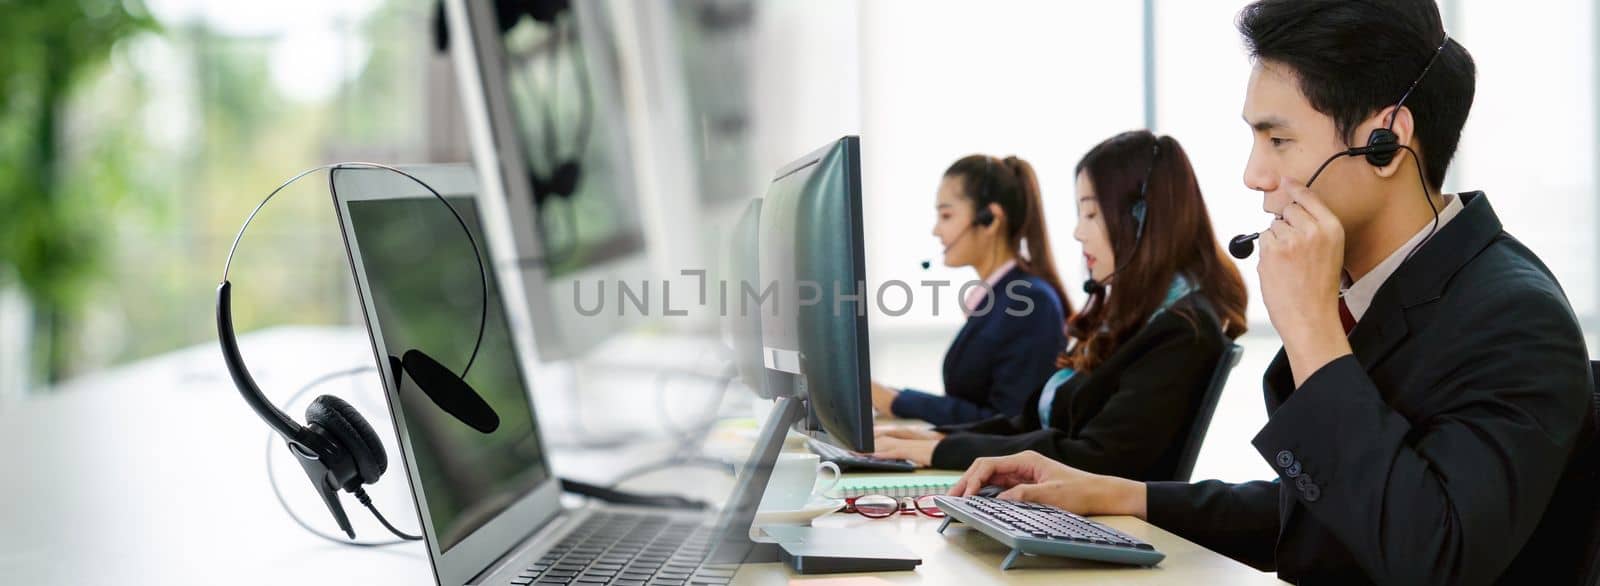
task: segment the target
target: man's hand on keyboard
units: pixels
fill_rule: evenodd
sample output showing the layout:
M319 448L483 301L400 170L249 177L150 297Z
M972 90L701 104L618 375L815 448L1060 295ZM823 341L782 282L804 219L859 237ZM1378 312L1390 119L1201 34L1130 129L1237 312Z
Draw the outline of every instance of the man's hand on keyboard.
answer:
M1114 477L1088 473L1049 459L1033 451L1002 457L978 458L948 493L953 496L973 496L985 486L992 485L1005 488L998 498L1047 504L1082 515L1132 515L1144 519L1146 512L1144 483Z

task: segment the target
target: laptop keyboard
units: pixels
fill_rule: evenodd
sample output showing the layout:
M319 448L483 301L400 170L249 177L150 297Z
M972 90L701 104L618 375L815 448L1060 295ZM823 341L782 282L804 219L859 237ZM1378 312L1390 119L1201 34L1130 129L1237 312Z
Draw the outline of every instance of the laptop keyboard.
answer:
M710 550L711 530L695 520L674 520L662 516L615 512L597 512L589 517L558 544L509 583L516 586L547 585L684 586L689 585L717 586L728 584L737 566L711 568L703 565Z

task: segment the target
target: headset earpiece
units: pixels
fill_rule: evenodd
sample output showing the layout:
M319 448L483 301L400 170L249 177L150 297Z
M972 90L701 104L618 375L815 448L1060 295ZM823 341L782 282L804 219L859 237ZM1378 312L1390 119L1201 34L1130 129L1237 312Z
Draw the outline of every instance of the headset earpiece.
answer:
M573 65L579 69L578 76L582 97L579 101L581 110L578 125L578 136L572 153L563 156L556 145L555 98L548 96L560 93L556 89L555 57L551 58L549 86L541 91L550 99L538 99L543 124L539 132L545 136L544 154L549 157L546 167L549 174L542 174L529 165L528 174L533 191L532 196L536 207L543 208L543 204L552 199L568 199L575 194L582 175L582 159L586 154L592 114L589 81L582 54L573 56ZM571 0L535 0L515 3L528 16L550 29L553 51L572 41L572 50L581 51L581 43L567 38L573 24Z
M569 197L576 192L580 176L580 164L574 160L569 160L560 164L550 178L549 185L551 189L551 194L563 197Z
M1450 41L1447 34L1422 69L1390 111L1386 126L1372 130L1366 146L1351 150L1351 154L1364 154L1368 162L1375 167L1386 167L1391 163L1401 147L1397 135L1392 129L1399 110L1430 70Z
M974 219L974 224L981 227L987 227L992 225L996 218L992 210L987 206L983 206L978 209Z
M573 195L576 191L581 174L581 164L575 160L567 160L558 163L549 176L544 176L533 170L529 170L529 176L533 189L533 194L536 205L541 206L546 202L554 198L566 199Z
M372 427L354 407L336 396L322 394L306 408L307 425L315 431L319 428L335 443L344 448L345 454L354 464L357 475L340 488L351 490L356 487L350 485L369 484L376 482L387 469L387 456L380 438ZM330 468L338 468L330 463L324 463Z
M1369 163L1376 167L1386 167L1392 162L1400 148L1397 134L1388 128L1376 128L1371 132L1366 146L1362 151Z
M1159 158L1160 152L1160 138L1156 137L1153 143L1151 161L1148 167L1144 178L1140 184L1138 196L1131 208L1131 214L1135 221L1136 234L1135 249L1137 249L1145 223L1147 210L1147 196L1150 183L1153 177L1154 168Z
M978 178L979 184L978 197L975 201L976 212L974 217L973 226L987 227L992 225L996 218L990 206L991 202L989 191L989 184L993 178L993 165L992 158L987 155L983 155L985 163L983 175Z
M1150 182L1153 177L1154 168L1160 155L1160 138L1156 137L1152 147L1151 161L1144 177L1140 184L1137 198L1131 207L1130 214L1135 219L1135 239L1133 247L1127 258L1114 267L1112 273L1103 280L1096 280L1092 276L1083 283L1083 291L1087 294L1092 295L1103 294L1106 290L1106 284L1132 260L1132 256L1136 254L1142 241L1142 233L1145 226L1147 213L1147 196Z
M1131 211L1132 215L1136 222L1136 241L1142 237L1142 233L1145 223L1147 210L1146 201L1142 199L1134 203Z

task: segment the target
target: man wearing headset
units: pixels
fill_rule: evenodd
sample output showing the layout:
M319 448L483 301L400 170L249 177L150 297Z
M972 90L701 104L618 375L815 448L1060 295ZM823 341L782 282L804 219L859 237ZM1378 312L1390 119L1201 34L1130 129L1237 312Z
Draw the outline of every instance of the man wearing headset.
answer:
M1269 421L1252 442L1279 477L1257 482L1143 483L1082 472L1031 453L977 461L952 492L970 496L986 485L1006 487L1003 497L1051 504L1083 514L1133 514L1190 540L1295 582L1416 584L1512 582L1569 583L1579 575L1594 515L1589 450L1593 431L1591 374L1582 332L1557 281L1533 253L1506 233L1483 192L1443 194L1439 191L1474 97L1475 67L1466 49L1446 36L1434 1L1258 0L1244 9L1237 22L1254 62L1243 110L1255 140L1243 179L1262 195L1273 222L1259 237L1261 294L1284 346L1263 377ZM1517 192L1497 201L1538 195Z

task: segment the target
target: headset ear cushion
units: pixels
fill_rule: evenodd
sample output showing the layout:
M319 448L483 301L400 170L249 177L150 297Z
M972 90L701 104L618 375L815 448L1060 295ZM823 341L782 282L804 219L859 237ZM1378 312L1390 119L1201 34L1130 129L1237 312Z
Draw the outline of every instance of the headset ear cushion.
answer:
M337 397L323 394L307 407L306 419L309 424L317 424L335 437L348 451L355 464L363 484L370 484L377 481L387 468L387 455L377 433L352 405Z
M987 206L983 206L978 209L975 215L974 224L985 227L992 225L995 220L995 217L991 209Z
M577 161L570 160L562 163L556 167L549 180L551 195L562 197L571 197L576 191L581 173L581 168Z
M1140 237L1146 221L1147 209L1147 203L1143 200L1138 200L1132 207L1131 214L1135 220L1136 233L1136 237Z
M549 176L544 176L530 169L529 174L530 183L533 189L533 197L536 205L541 206L550 199L571 197L576 191L581 175L581 167L578 162L569 160L561 163L552 170Z
M1398 136L1388 128L1377 128L1372 131L1367 144L1368 150L1365 156L1369 164L1378 167L1385 167L1393 161L1399 149Z

